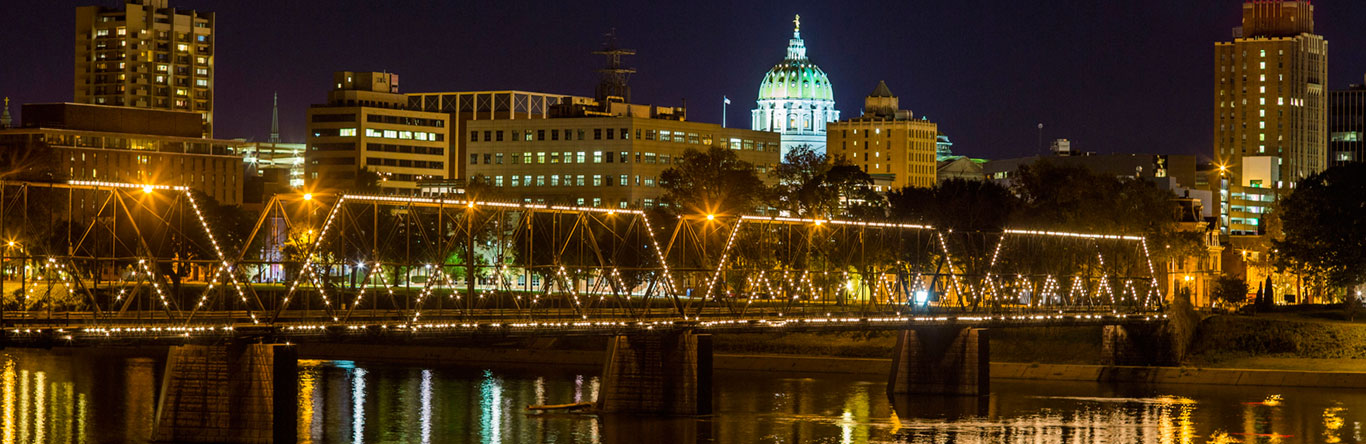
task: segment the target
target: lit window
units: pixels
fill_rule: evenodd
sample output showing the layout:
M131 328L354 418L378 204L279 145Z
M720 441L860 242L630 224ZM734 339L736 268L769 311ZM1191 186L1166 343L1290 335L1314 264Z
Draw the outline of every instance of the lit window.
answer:
M412 140L413 138L413 133L410 131L399 131L398 134L398 138L401 139L408 140Z
M393 139L398 137L398 132L395 130L384 130L383 133L383 137Z
M339 131L339 136L346 137L352 137L357 135L357 128L340 128Z
M177 51L184 52L188 50L188 45L183 43L179 44L177 44Z
M126 27L118 27L117 30L116 34L119 36L125 36L127 33Z

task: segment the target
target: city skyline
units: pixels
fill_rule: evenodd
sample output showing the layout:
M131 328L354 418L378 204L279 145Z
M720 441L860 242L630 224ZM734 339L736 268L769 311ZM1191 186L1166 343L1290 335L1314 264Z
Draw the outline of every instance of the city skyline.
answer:
M325 82L335 70L376 70L400 74L406 92L514 89L590 96L600 61L588 52L598 48L605 32L615 27L622 45L640 51L627 62L640 71L632 80L635 102L677 107L686 97L690 121L721 122L721 96L731 97L728 122L741 127L754 103L762 75L781 57L795 14L803 13L804 39L832 80L837 102L856 115L867 86L883 79L901 95L904 107L938 122L962 154L998 158L1038 154L1036 123L1045 123L1044 139L1068 138L1082 150L1101 152L1153 152L1209 156L1212 138L1209 120L1214 41L1227 40L1239 22L1237 3L1171 6L1158 2L1095 5L1072 0L1047 4L1014 4L981 0L955 4L897 5L836 5L818 2L788 2L779 6L686 4L669 6L545 5L528 12L482 5L384 9L362 2L333 2L323 11L315 5L182 0L172 7L215 12L226 32L220 39L216 135L265 141L269 134L272 92L280 91L281 133L286 140L303 141L305 109L326 93ZM32 61L0 67L0 95L12 97L12 114L22 103L72 101L70 52L75 5L117 6L121 1L18 3L0 28L0 40L22 43L0 47L0 58ZM1354 48L1366 47L1366 37L1349 32L1366 22L1366 4L1319 1L1318 29L1334 49L1327 87L1338 90L1362 81L1366 63ZM376 33L338 34L330 29L375 29ZM717 11L705 21L694 15L700 10ZM836 6L841 14L820 13Z

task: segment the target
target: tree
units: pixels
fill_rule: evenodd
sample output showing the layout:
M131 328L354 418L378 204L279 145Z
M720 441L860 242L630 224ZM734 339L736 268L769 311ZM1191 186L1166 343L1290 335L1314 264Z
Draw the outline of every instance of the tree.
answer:
M681 159L676 165L664 171L660 177L660 185L666 191L663 200L680 211L711 214L744 214L752 212L766 191L765 185L756 174L753 165L738 158L734 151L718 146L714 146L704 151L689 149L682 154Z
M1249 286L1243 279L1236 276L1225 274L1215 279L1211 288L1211 294L1213 299L1224 302L1229 304L1238 305L1246 302Z
M1118 233L1144 236L1151 248L1152 261L1159 262L1198 253L1201 246L1202 232L1181 229L1180 208L1172 192L1158 188L1154 183L1140 179L1096 173L1081 167L1061 165L1046 160L1020 168L1015 178L1014 190L1022 202L1013 225L1029 228L1100 233Z
M906 187L889 192L890 216L894 219L904 222L930 225L938 228L959 231L998 231L1005 228L1019 204L1018 199L1006 188L990 181L971 181L960 179L950 179L930 188Z
M769 174L779 182L773 188L768 200L770 206L796 217L829 218L844 216L867 217L882 217L885 200L877 193L872 190L872 179L868 174L842 156L831 158L825 154L815 152L809 145L802 145L788 152L782 163Z
M1310 176L1298 182L1293 192L1282 200L1279 205L1283 240L1272 240L1277 254L1277 266L1298 268L1303 267L1320 271L1329 285L1352 290L1366 282L1366 164L1352 164L1332 168Z

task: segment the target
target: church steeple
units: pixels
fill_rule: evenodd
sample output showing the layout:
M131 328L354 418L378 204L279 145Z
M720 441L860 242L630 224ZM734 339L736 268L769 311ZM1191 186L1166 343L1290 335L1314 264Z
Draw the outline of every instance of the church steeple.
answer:
M12 118L11 114L9 110L9 103L10 99L6 96L4 99L4 105L3 114L0 114L0 129L12 127Z
M272 115L271 133L269 139L270 143L281 143L278 124L278 91L274 95Z

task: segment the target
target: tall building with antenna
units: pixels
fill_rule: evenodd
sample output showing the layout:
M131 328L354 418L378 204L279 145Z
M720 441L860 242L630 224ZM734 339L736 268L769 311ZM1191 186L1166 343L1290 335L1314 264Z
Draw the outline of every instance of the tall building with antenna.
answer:
M1214 133L1213 156L1222 171L1216 190L1219 200L1220 224L1225 233L1236 235L1255 235L1263 232L1262 218L1282 192L1292 187L1295 181L1327 168L1327 67L1328 41L1314 33L1314 5L1308 0L1250 0L1243 3L1242 26L1234 29L1232 40L1215 43Z

